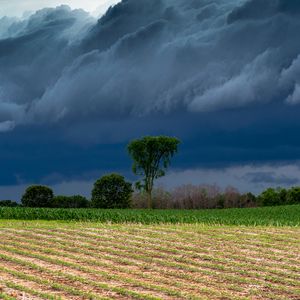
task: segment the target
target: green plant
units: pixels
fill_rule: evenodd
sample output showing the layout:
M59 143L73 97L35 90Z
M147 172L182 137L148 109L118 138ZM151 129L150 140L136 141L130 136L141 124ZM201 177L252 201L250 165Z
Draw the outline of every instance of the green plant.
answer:
M104 176L95 182L94 187L92 193L91 205L96 208L106 208L104 209L113 208L122 208L122 209L130 207L131 200L131 196L133 192L132 187L132 183L126 182L124 177L118 174L112 174Z
M170 223L174 224L181 223L200 223L211 224L257 226L300 226L300 205L285 205L287 206L247 208L219 209L187 210L158 210L130 209L126 210L110 209L78 209L46 208L0 207L0 219L14 220L52 220L93 222L110 223L131 223L154 224Z
M300 187L294 187L290 189L287 192L286 198L287 204L299 204L300 202Z
M16 202L9 200L0 200L0 207L16 207L20 205Z
M35 185L37 186L31 186L26 189L25 193L22 197L21 203L22 201L23 206L28 207L51 207L51 203L53 199L53 192L49 187L45 186Z
M144 190L148 195L148 208L152 208L152 192L154 184L154 180L165 175L166 170L170 164L170 161L174 154L177 152L180 141L176 138L164 136L147 136L140 139L134 140L128 145L128 151L133 160L133 172L137 175L143 176L143 179L136 184L136 187L141 190Z
M269 206L284 205L289 204L288 201L288 197L289 191L283 188L275 188L277 189L271 188L269 188L264 191L258 196L258 204L261 206ZM292 204L294 204L294 202L289 203Z
M280 199L279 194L277 190L273 188L268 188L268 189L264 191L260 194L258 198L259 200L259 204L262 206L270 206L277 205L280 203Z
M60 196L56 196L52 199L52 203L51 207L56 208L85 208L89 207L89 201L84 197L79 195L71 196L66 196L58 195Z

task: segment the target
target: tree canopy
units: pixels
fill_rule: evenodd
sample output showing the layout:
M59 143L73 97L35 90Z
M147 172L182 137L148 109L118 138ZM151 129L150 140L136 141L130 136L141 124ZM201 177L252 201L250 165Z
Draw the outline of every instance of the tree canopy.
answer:
M35 185L37 186L31 186L26 189L25 193L22 197L21 201L24 207L51 207L51 203L53 199L53 190L46 186Z
M102 177L94 183L94 187L92 193L92 198L91 203L93 207L98 208L130 208L131 195L133 191L131 183L126 181L124 177L118 174L110 174Z
M135 174L143 177L142 180L137 183L137 188L144 190L149 196L148 207L151 208L152 204L152 193L154 182L154 180L165 175L165 173L170 164L171 159L178 150L178 145L180 144L180 140L174 137L162 136L147 136L142 138L131 141L128 146L128 151L133 160L133 164L132 169Z

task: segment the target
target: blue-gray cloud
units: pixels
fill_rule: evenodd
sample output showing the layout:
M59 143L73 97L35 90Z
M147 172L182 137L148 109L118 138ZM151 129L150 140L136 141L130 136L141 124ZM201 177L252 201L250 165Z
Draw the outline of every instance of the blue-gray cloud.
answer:
M149 1L125 0L108 10L106 14L94 24L85 12L63 6L56 9L44 9L31 16L28 20L10 23L9 18L3 18L2 22L10 25L1 33L0 50L1 83L0 92L1 122L13 122L17 125L27 123L63 122L67 120L95 120L118 117L137 117L159 113L171 114L179 110L194 113L231 109L280 101L283 105L297 104L300 89L298 84L300 42L297 37L300 21L296 15L300 8L292 1L221 1L181 1L155 0Z
M19 174L35 181L50 174L62 173L67 175L94 170L93 165L97 159L96 150L101 144L116 144L118 151L116 161L121 161L126 141L131 138L145 134L175 134L184 140L182 155L177 162L181 168L202 165L222 165L255 161L299 160L300 143L296 137L300 128L300 41L298 37L300 26L300 4L292 0L189 0L124 0L111 8L97 21L82 10L72 10L66 6L38 11L26 19L20 20L5 17L0 20L0 128L3 164L7 165L7 156L19 161L17 168L11 167L10 175L3 175L2 180L9 182ZM46 155L50 160L45 168L41 168L37 157L31 155L33 144L37 145L46 138L48 142ZM61 167L62 148L72 151L67 160L70 167L76 158L83 159L89 153L91 161L77 168ZM13 148L22 134L32 138L9 153L4 146ZM59 143L65 146L56 151L58 158L50 156ZM26 174L30 164L38 164L35 169ZM27 155L28 159L21 158L21 151ZM80 144L74 151L72 143ZM106 164L108 156L100 162Z

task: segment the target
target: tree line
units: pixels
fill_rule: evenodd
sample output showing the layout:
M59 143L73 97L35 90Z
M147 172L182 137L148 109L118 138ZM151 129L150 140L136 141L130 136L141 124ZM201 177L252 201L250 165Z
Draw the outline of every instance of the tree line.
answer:
M128 208L132 207L141 208L175 208L188 209L211 208L246 207L259 206L268 206L292 204L296 204L300 203L300 187L294 187L289 189L279 188L276 189L270 188L264 191L257 197L251 193L241 194L235 189L227 189L223 192L215 188L215 186L200 186L186 185L169 192L162 189L154 189L154 181L164 175L171 162L171 158L177 153L180 140L174 137L160 136L153 137L149 136L134 140L127 145L127 150L133 161L132 169L134 174L140 176L140 180L133 184L125 180L124 176L115 173L106 175L97 180L94 184L90 200L80 195L69 196L59 195L54 195L52 189L46 186L36 185L27 188L21 200L21 205L25 207L75 208ZM20 206L17 202L6 200L0 201L0 206Z
M241 208L265 206L271 206L300 204L300 187L292 187L288 189L282 188L269 188L265 190L257 196L251 193L240 194L237 189L228 186L224 191L215 185L193 185L189 184L176 187L172 190L166 190L162 187L154 188L152 196L152 209L190 209ZM0 206L15 207L19 206L26 207L70 208L120 208L135 208L139 209L144 208L148 208L148 196L144 192L138 191L133 192L132 184L124 179L124 177L118 174L111 174L104 176L95 182L91 200L79 195L70 196L54 195L53 191L48 187L42 186L32 186L27 189L22 198L21 204L8 200L0 201Z

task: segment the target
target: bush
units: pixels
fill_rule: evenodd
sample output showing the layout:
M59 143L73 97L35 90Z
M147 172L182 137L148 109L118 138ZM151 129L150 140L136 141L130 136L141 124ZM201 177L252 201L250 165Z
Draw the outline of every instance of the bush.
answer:
M111 174L104 176L95 182L94 187L92 192L92 196L91 203L93 207L98 208L129 208L131 205L131 196L133 192L132 187L132 183L126 182L124 177L118 174Z
M272 188L268 188L268 189L262 192L258 197L258 202L260 206L275 206L280 205L293 204L294 203L292 199L295 196L291 195L294 193L291 190L287 191L286 189L282 188L278 188L276 189ZM288 195L290 195L291 203L288 203Z
M25 193L22 197L21 203L22 201L23 206L28 207L51 207L52 202L53 198L53 192L49 187L36 185L38 186L31 186L26 189Z
M56 208L85 208L89 207L89 201L84 197L79 195L71 196L66 196L58 195L60 196L56 196L52 199L52 203L51 207Z
M286 198L287 205L288 204L300 204L300 187L292 187L291 189L287 191Z
M241 195L240 199L240 203L239 207L243 208L246 207L256 207L257 205L257 199L255 195L249 192L250 193L248 193Z
M20 205L16 202L9 200L0 200L0 207L16 207Z
M279 191L273 188L268 188L268 189L264 191L260 194L258 198L259 200L259 204L262 206L272 206L279 205L281 201L279 193Z

